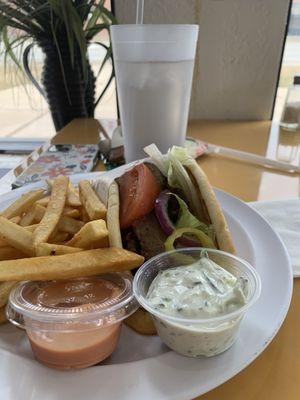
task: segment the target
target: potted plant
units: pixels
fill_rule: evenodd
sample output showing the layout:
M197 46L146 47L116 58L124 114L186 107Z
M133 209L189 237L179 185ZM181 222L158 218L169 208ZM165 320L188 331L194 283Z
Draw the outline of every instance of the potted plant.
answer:
M96 78L92 70L88 57L87 49L95 35L104 30L109 31L109 25L117 22L112 13L105 6L105 0L14 0L10 1L0 0L0 38L4 47L5 59L9 56L19 68L24 70L35 85L47 99L56 130L60 129L74 118L87 117L93 117L95 108L113 78L113 71L99 99L95 100L95 86ZM28 54L33 45L38 45L42 50L45 56L42 74L42 89L31 74L28 63ZM106 54L99 71L100 73L105 63L111 56L111 47L100 42L96 42L106 49Z

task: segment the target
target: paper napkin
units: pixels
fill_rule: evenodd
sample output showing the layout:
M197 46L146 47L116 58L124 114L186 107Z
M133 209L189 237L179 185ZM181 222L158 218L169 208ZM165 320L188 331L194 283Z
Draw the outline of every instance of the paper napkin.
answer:
M300 277L300 199L290 199L292 200L272 201L262 201L250 203L250 205L264 217L279 235L285 244L291 259L294 277Z

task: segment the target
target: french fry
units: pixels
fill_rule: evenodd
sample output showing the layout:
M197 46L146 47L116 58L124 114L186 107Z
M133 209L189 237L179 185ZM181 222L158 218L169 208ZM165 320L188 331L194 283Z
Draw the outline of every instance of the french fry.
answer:
M63 215L66 216L74 218L79 218L80 216L80 212L79 210L75 208L65 207L63 211Z
M6 311L6 307L4 306L0 308L0 324L3 324L7 322Z
M6 242L10 245L30 256L34 255L33 240L33 234L22 227L11 222L4 217L0 217L0 236L3 237Z
M81 206L81 202L75 188L74 187L70 181L69 184L68 191L67 195L66 204L73 207L79 207ZM53 180L48 179L47 181L46 179L49 189L52 190Z
M85 222L71 218L71 217L63 216L60 220L58 224L58 230L60 231L69 233L73 235L76 233L83 227L84 223Z
M63 214L64 216L68 216L74 218L79 218L81 215L80 211L76 208L73 208L69 206L65 206L67 207L64 207ZM42 209L44 214L45 213L46 207L42 205L39 203L37 203L37 211L35 216L35 220L42 219Z
M82 207L81 213L81 217L82 221L86 222L85 223L90 221L90 219L84 207Z
M81 206L81 202L79 197L74 187L70 181L69 186L69 188L67 196L67 204L74 207L79 207Z
M70 211L74 210L74 208L70 206L66 205L65 206L63 212L63 214L68 213ZM76 208L75 210L77 210Z
M54 180L51 194L49 202L47 206L46 211L39 225L35 230L33 234L33 238L34 246L40 243L47 241L58 224L64 208L68 188L69 178L65 176L59 176Z
M123 248L121 233L119 218L120 209L119 192L119 188L118 183L114 181L109 187L108 195L107 210L107 226L109 233L109 243L111 247L118 247Z
M22 214L28 210L29 210L31 206L35 203L35 201L39 199L43 196L44 192L44 189L39 189L37 190L28 192L24 194L8 207L3 211L0 214L0 216L4 217L8 219Z
M10 221L16 224L19 224L21 220L21 216L17 215L19 216L17 216L10 218Z
M35 218L35 215L36 211L35 206L31 208L30 208L28 212L21 218L20 223L19 221L20 226L27 226L31 225Z
M46 207L48 205L50 198L50 196L47 196L43 197L43 198L36 201L36 204L40 205L44 207Z
M73 235L79 231L84 224L83 222L66 216L62 216L60 219L57 227L59 231L67 232ZM38 222L42 220L44 213L45 215L46 210L45 208L39 205L36 205L35 221Z
M79 194L81 202L86 211L88 215L90 220L105 219L107 211L105 206L100 200L94 191L89 181L87 180L83 180L78 183L79 189Z
M8 301L9 295L11 290L14 286L17 283L13 281L10 282L1 282L0 285L0 307L2 307L6 305Z
M51 244L55 244L66 241L69 236L69 233L65 232L56 232L56 233L52 235L49 239L49 241Z
M0 281L44 280L59 279L68 279L83 276L87 276L110 272L120 272L135 268L141 265L144 260L142 256L126 250L117 248L103 248L56 256L38 257L27 258L15 260L0 261Z
M23 228L29 232L35 232L33 231L37 228L38 224L31 224L33 225L29 225Z
M104 220L95 220L87 223L74 235L72 239L67 242L67 246L73 246L85 249L99 248L104 247L109 247L108 238L108 231Z
M0 250L0 260L9 260L18 259L26 257L26 254L23 252L15 248L10 246L5 246L7 247L1 247Z
M54 256L73 253L83 251L83 249L75 247L73 247L62 245L44 243L40 243L36 248L36 256L40 257L41 256Z
M81 215L79 210L75 208L69 207L71 206L65 206L63 210L63 216L68 216L73 218L77 218ZM40 204L36 204L35 209L35 213L34 220L38 222L42 219L43 215L45 214L46 208Z
M41 204L36 204L35 207L35 212L34 221L38 223L41 221L46 211L46 207L39 205Z
M46 179L46 182L48 186L48 189L50 192L51 193L53 185L53 181L55 180L51 179ZM49 195L49 199L50 201L50 197Z
M4 237L1 237L0 240L0 248L9 246L8 242L6 242Z
M9 244L5 239L4 237L0 237L0 248L7 247L9 246ZM33 232L36 228L39 225L37 224L33 224L35 225L31 225L24 227L25 230L29 232Z
M126 325L130 327L130 328L143 335L153 335L157 334L151 315L145 310L141 308L138 309L138 310L131 315L124 321Z

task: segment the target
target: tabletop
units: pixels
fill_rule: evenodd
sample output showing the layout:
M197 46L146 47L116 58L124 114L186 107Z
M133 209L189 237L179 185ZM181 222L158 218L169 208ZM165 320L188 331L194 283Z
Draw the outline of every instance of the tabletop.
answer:
M264 352L249 366L229 381L208 393L197 398L203 400L244 400L263 399L281 400L285 397L289 400L298 400L300 396L299 378L300 374L300 342L298 335L300 308L300 279L294 281L294 291L291 306L284 324L274 339ZM194 121L189 124L188 135L208 142L246 151L292 163L299 164L300 150L300 133L287 133L280 130L278 124L269 121L249 122L207 121ZM299 198L299 177L276 172L235 160L231 160L216 156L206 155L197 160L206 173L212 185L228 192L246 201L291 198ZM74 120L57 134L53 139L52 143L98 143L100 126L97 120L90 119ZM98 163L96 170L103 170L103 165Z
M287 133L280 130L278 124L267 121L234 122L226 121L202 121L191 121L188 130L188 136L212 143L250 152L287 162L298 164L300 159L300 133ZM206 155L197 160L206 173L213 186L224 190L246 201L292 198L299 198L299 176L275 172L264 168L237 161L216 156ZM52 139L52 143L68 143L79 144L98 143L101 128L99 122L93 119L75 119L64 128ZM100 170L105 168L99 162L95 169Z

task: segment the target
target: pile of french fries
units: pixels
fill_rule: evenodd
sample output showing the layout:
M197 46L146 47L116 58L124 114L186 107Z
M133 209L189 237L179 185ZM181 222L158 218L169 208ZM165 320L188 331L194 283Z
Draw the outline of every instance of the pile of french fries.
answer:
M24 280L34 280L65 279L91 275L107 272L129 270L138 266L143 262L143 257L122 249L109 247L109 234L106 224L106 208L94 191L89 181L85 180L80 181L76 189L66 176L60 176L52 181L46 181L50 190L39 189L27 192L0 213L0 316L4 314L4 310L10 291L17 281ZM0 322L6 319L0 317Z

